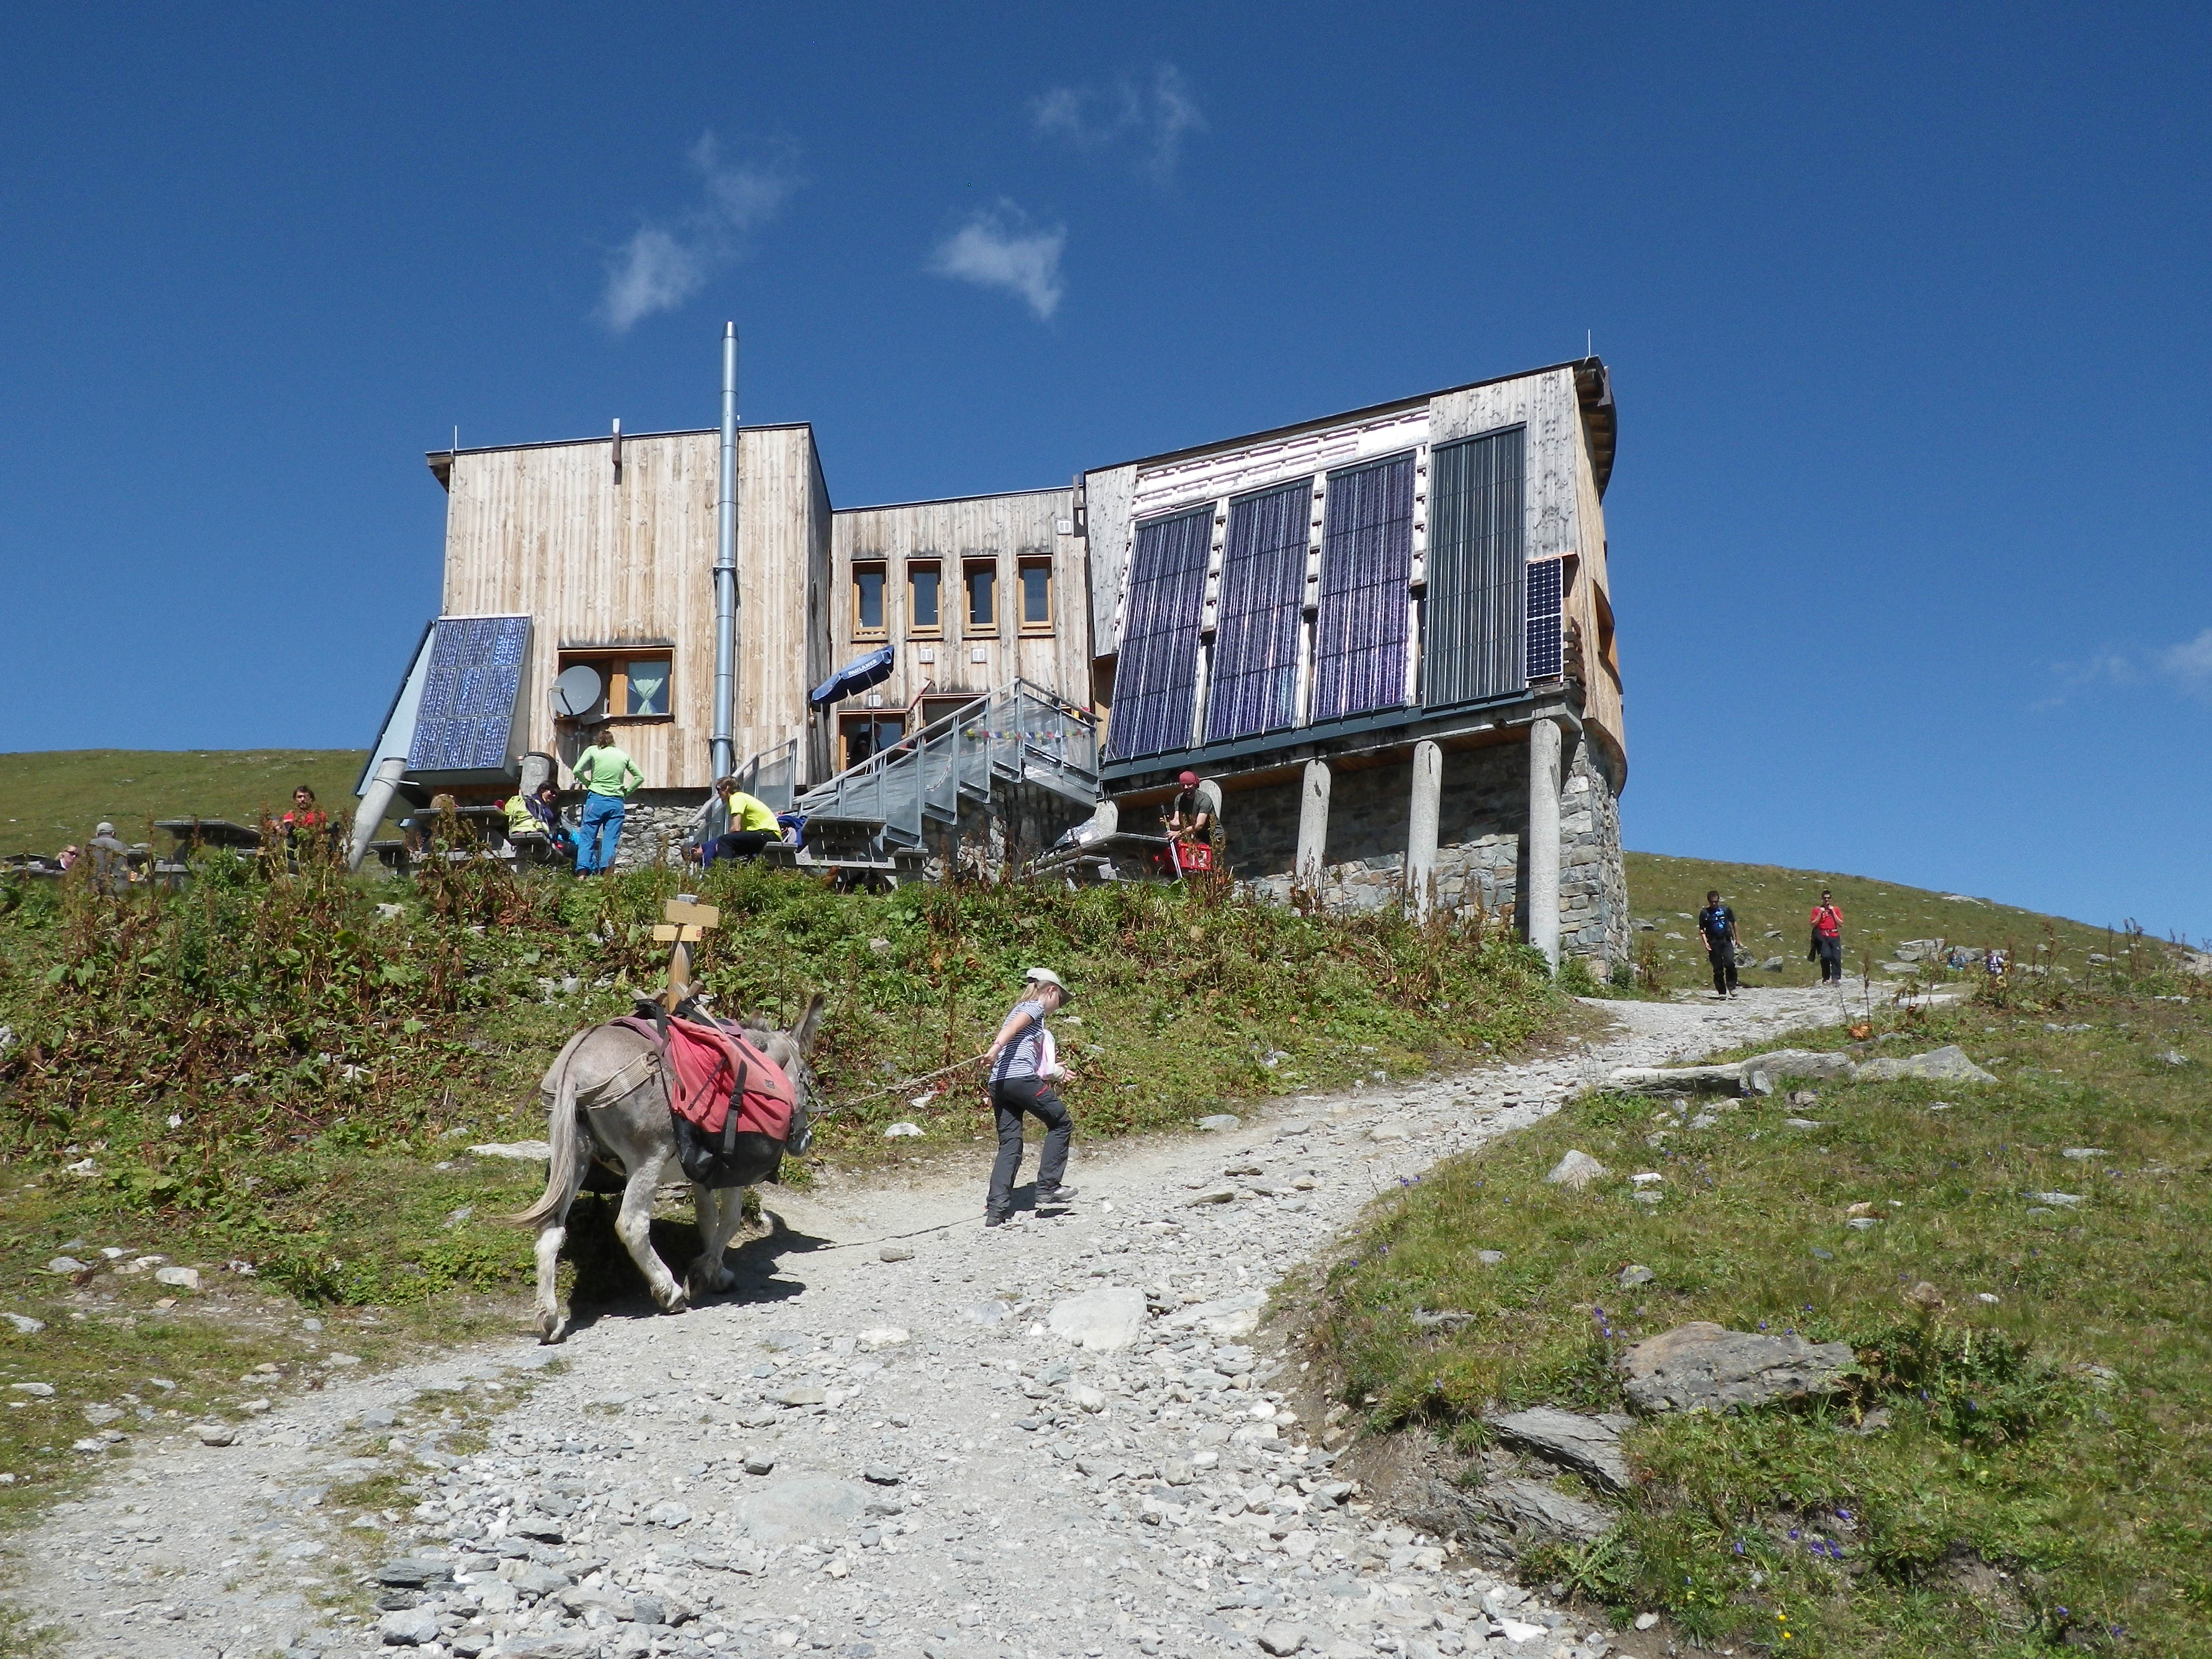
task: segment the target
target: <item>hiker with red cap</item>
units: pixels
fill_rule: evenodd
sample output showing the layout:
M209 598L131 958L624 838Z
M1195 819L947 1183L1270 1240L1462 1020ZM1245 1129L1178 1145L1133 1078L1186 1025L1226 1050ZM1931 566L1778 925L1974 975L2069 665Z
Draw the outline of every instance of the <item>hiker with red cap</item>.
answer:
M1214 814L1204 806L1199 794L1200 780L1195 773L1186 769L1178 777L1178 788L1162 812L1162 823L1170 842L1162 860L1178 873L1212 869L1217 827Z

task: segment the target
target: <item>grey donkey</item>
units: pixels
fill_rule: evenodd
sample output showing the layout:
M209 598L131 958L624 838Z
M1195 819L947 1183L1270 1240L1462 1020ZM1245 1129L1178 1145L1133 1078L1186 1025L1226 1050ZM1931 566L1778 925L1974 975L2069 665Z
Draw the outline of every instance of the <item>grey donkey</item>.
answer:
M567 1238L567 1214L594 1164L613 1169L623 1180L616 1231L664 1311L681 1312L696 1295L729 1290L736 1278L724 1263L724 1252L740 1225L744 1190L777 1174L783 1147L758 1154L758 1167L735 1170L740 1184L714 1190L694 1183L696 1213L703 1248L681 1285L650 1245L649 1232L653 1197L665 1168L679 1165L669 1100L654 1042L627 1027L600 1024L570 1038L541 1081L551 1152L547 1190L532 1206L507 1219L537 1230L537 1327L543 1344L558 1343L571 1323L559 1306L556 1283L558 1255ZM797 1025L787 1031L746 1024L746 1036L783 1069L794 1087L793 1139L803 1137L813 1088L807 1057L817 1033L824 998L817 993Z

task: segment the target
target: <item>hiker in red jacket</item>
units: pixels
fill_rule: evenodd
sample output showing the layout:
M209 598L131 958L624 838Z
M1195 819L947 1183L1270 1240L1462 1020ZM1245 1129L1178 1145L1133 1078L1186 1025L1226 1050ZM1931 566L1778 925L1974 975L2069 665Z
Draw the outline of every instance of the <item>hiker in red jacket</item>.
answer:
M1833 905L1828 889L1820 890L1820 902L1810 915L1812 955L1820 963L1822 984L1841 984L1844 977L1840 935L1843 921L1839 909Z

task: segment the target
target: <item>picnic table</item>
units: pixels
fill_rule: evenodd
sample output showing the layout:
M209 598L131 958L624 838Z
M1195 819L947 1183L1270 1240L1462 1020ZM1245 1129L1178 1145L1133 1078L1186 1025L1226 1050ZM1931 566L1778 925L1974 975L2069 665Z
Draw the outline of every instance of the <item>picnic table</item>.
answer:
M171 833L179 853L197 845L247 850L258 849L262 843L259 829L221 819L191 817L155 821L155 828Z

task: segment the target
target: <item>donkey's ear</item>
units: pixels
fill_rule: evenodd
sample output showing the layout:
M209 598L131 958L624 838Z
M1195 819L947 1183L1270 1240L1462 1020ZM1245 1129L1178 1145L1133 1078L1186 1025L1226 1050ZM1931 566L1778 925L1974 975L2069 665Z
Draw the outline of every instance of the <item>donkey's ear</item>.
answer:
M790 1033L790 1038L802 1057L808 1055L817 1035L826 998L823 994L818 992L813 994L801 1019Z

